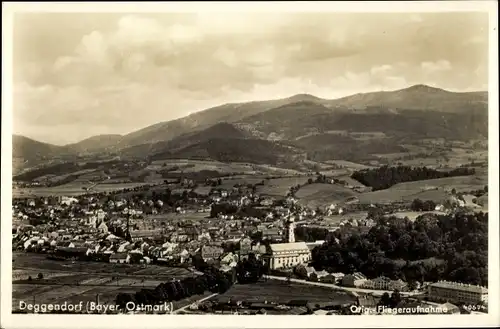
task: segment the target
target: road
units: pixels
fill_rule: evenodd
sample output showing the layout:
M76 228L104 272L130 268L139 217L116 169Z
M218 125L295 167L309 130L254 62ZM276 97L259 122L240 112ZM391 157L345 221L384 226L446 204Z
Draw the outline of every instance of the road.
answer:
M218 295L218 293L215 293L208 296L198 300L192 303L178 309L172 312L172 314L174 314L178 313L187 309L192 305L200 303L204 301L212 298Z
M365 293L380 296L387 292L391 295L392 291L380 290L375 290L358 288L346 287L333 284L324 283L318 282L314 282L303 280L291 278L290 281L293 282L304 284L328 287L335 289L347 291L351 292L357 295L357 293ZM289 279L285 277L273 276L265 275L264 278L285 281ZM399 292L403 296L413 296L423 294L423 292Z

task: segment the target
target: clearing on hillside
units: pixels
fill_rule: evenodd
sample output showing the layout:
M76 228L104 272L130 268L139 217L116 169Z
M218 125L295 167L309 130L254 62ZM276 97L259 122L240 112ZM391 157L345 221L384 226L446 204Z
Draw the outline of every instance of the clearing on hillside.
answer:
M424 200L432 200L436 202L442 202L449 198L452 188L459 192L464 192L472 190L482 189L488 182L487 177L483 176L471 175L473 176L460 176L410 182L396 184L388 189L360 194L358 196L360 203L388 203L401 201L402 202L410 202L417 198Z
M282 197L286 196L292 186L302 185L306 183L310 177L302 176L297 177L281 178L266 180L264 185L257 188L257 193L268 196Z
M336 184L332 184L312 183L314 184L309 184L302 187L297 191L296 196L299 200L299 203L312 208L318 207L322 207L334 203L340 203L344 201L348 198L353 196L357 196L359 194L349 189L344 187Z

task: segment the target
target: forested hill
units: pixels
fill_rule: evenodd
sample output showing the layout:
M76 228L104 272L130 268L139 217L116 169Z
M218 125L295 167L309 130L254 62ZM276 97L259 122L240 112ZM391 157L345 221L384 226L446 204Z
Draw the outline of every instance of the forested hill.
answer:
M475 172L475 168L459 168L449 171L439 171L424 167L399 166L395 167L384 166L372 169L366 169L354 172L350 177L367 186L372 187L374 191L379 190L386 189L396 184L406 182L443 178L449 177L473 175Z
M317 270L326 269L332 272L352 273L358 271L363 273L370 278L375 278L382 275L394 279L401 279L410 283L428 281L448 280L471 284L488 285L488 213L458 213L453 214L428 217L424 216L419 217L415 222L405 219L395 218L377 218L378 223L367 234L348 234L344 235L338 230L328 239L328 243L314 249L312 254L313 260L313 265ZM333 237L338 239L338 244Z

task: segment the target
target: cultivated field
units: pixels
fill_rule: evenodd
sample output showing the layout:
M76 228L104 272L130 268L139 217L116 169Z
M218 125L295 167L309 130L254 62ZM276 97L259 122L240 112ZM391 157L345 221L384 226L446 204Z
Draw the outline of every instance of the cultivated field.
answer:
M325 216L323 217L323 221L320 222L323 224L329 226L336 226L340 224L343 220L347 220L352 219L359 220L366 219L368 212L356 212L352 213L348 213L344 215L337 215Z
M403 219L403 218L407 217L410 221L415 221L418 217L427 214L443 215L447 214L445 212L435 211L420 212L412 211L407 211L405 212L399 212L393 213L386 216L392 216Z
M146 168L149 170L159 170L167 168L171 168L175 166L179 167L178 172L182 171L186 173L193 172L198 172L204 170L217 171L224 174L236 175L240 174L251 175L265 174L286 175L298 174L300 172L290 169L285 169L267 165L261 165L246 163L238 163L236 162L228 163L216 161L204 160L176 159L168 159L166 160L160 160L154 161L151 165ZM177 171L173 171L174 174Z
M118 277L125 277L132 276L137 279L149 276L148 272L141 272L147 270L155 274L155 279L188 276L192 275L190 271L182 268L173 268L154 265L149 265L145 268L143 265L135 264L115 264L103 262L82 262L62 261L47 259L46 255L41 254L18 252L13 252L13 270L23 270L41 272L45 276L55 273L68 273L72 275L84 274L85 279L90 279L89 274L98 278L111 276ZM73 277L63 276L61 280L78 280L78 277ZM54 280L59 280L58 276ZM49 277L47 280L51 280Z
M233 185L239 184L245 186L249 184L254 185L266 180L266 176L240 176L236 177L231 177L222 179L222 184L216 187L218 188L231 189L235 186Z
M281 178L266 180L264 186L258 186L257 193L268 196L283 197L289 192L291 187L298 185L302 185L306 183L310 177L302 176L297 177Z
M458 192L464 192L484 188L488 183L486 176L480 176L474 175L472 176L463 176L419 181L396 184L388 189L360 194L358 196L360 203L387 203L399 201L411 201L417 198L424 200L432 200L436 202L443 202L450 197L450 193L453 188Z
M357 163L344 160L327 160L329 161L325 161L325 163L338 166L343 168L347 168L351 169L358 170L373 168L373 166L369 166L362 164Z
M13 253L13 308L17 310L20 301L42 303L74 303L94 301L98 298L101 303L114 303L117 294L121 292L134 293L143 288L154 289L159 283L195 275L186 269L149 265L145 267L141 265L112 264L108 263L60 261L50 260L41 254ZM180 307L186 305L190 300L173 303ZM43 279L36 279L38 272L43 274ZM32 280L28 281L27 276L32 276Z
M353 302L357 299L350 294L336 290L331 289L331 288L294 283L289 284L284 281L268 280L253 284L245 285L238 284L233 286L225 293L213 299L226 300L230 299L236 301L265 302L263 301L274 302L288 302L291 300L306 300L311 303L330 302L337 302L341 304L348 302Z
M87 193L83 188L85 187L89 187L90 183L78 182L72 182L61 186L47 187L17 188L13 189L13 197L45 196L63 196L72 196L81 195ZM151 183L139 183L123 183L111 184L105 183L96 185L91 192L107 192L119 190L127 188L133 188Z
M301 204L305 205L312 208L321 207L335 203L343 202L346 199L353 196L357 196L359 194L349 189L344 187L336 184L329 184L315 183L306 185L300 188L296 194L296 196Z

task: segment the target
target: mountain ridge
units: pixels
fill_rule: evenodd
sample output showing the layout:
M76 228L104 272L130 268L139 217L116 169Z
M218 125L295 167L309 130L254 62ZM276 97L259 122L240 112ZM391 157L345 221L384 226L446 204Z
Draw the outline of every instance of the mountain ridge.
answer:
M384 131L384 126L389 129L389 136L400 137L409 133L418 136L426 135L426 129L430 131L429 136L449 138L473 138L482 134L481 131L487 131L487 92L472 92L458 93L425 85L415 85L393 91L361 93L332 100L324 99L308 94L298 94L282 99L225 104L200 111L179 119L157 123L130 133L122 135L113 134L93 136L76 143L61 146L40 142L40 147L36 146L37 140L16 138L18 152L14 154L21 158L46 158L63 154L77 155L83 153L89 154L103 152L132 155L141 157L190 148L209 140L229 139L238 153L243 148L239 145L251 145L243 139L260 139L272 141L292 140L313 134L327 134L331 131ZM265 153L273 147L260 145ZM466 127L458 129L464 122ZM218 148L200 147L213 150Z

